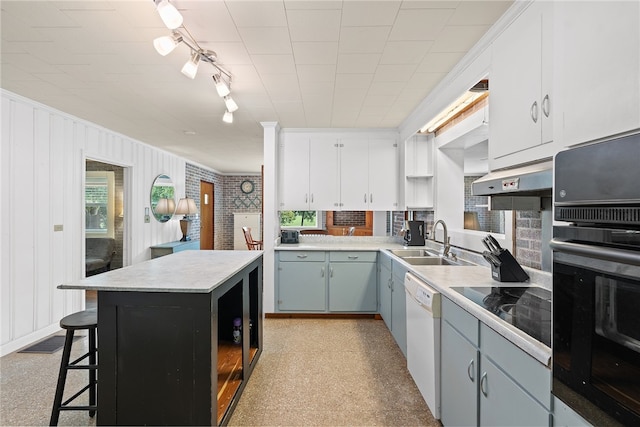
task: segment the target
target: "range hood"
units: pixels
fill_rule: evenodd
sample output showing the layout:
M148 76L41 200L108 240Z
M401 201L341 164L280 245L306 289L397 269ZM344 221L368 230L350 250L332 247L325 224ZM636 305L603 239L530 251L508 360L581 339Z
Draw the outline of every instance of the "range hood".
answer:
M489 204L491 210L542 210L544 207L541 199L547 197L552 198L553 172L553 160L529 165L517 168L495 171L488 174L472 183L472 195L477 196L491 196Z

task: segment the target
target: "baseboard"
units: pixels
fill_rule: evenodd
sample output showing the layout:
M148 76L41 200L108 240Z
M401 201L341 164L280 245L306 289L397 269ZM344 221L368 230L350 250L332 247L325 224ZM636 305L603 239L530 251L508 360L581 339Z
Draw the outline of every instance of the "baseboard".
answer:
M57 322L44 328L19 338L9 342L0 346L0 357L1 357L22 349L55 333L61 331L60 324Z
M306 313L302 312L300 313L265 313L265 318L291 318L322 319L320 318L329 319L381 319L380 314L360 313Z

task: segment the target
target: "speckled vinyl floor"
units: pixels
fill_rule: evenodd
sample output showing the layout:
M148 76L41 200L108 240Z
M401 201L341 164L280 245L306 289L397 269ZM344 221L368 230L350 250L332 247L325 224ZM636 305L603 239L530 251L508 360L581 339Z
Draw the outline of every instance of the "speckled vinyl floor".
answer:
M264 327L264 347L262 355L230 421L235 426L440 426L430 413L406 368L406 362L382 320L368 319L266 319ZM0 359L0 426L28 425L48 425L61 354L58 350L52 354L35 354L13 353ZM90 418L87 412L68 411L61 413L59 425L95 425L95 418ZM69 374L67 390L71 393L83 386L87 373L76 371ZM80 355L86 348L86 338L74 342L74 354Z
M406 361L382 320L368 319L266 319L264 331L264 350L230 421L231 426L440 426L432 416L406 368Z

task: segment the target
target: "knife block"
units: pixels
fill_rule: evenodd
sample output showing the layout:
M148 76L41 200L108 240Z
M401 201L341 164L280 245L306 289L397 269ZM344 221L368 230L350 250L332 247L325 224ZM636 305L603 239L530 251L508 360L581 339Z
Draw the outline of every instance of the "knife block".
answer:
M504 249L498 254L493 253L500 261L500 265L496 266L492 264L491 266L492 272L492 278L501 282L523 282L529 279L528 275L509 251Z

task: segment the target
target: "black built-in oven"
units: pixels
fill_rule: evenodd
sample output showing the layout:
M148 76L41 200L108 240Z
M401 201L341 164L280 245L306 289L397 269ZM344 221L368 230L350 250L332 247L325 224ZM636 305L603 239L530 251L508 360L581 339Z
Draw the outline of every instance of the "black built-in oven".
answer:
M554 167L555 219L568 224L555 226L551 246L553 253L553 299L552 308L553 394L595 425L640 425L640 134L576 148L559 153L556 157Z

